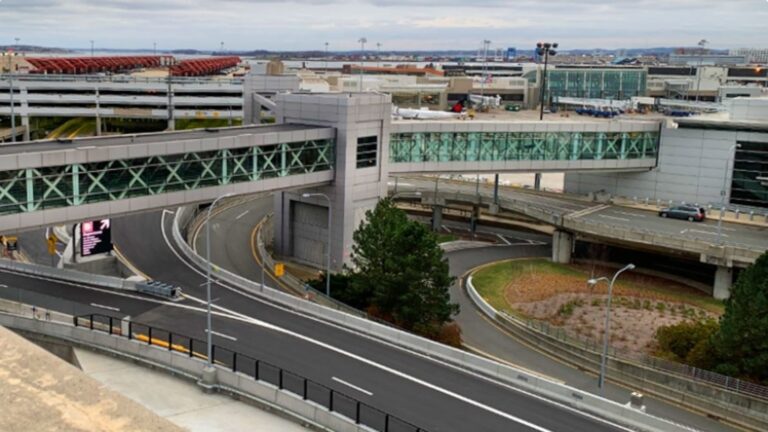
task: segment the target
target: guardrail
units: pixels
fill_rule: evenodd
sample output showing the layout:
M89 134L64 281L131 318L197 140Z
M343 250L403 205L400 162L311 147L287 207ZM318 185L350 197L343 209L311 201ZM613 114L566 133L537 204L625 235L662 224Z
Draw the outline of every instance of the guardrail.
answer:
M259 297L266 301L339 326L355 333L386 341L407 351L421 354L509 385L526 390L550 400L602 418L645 432L661 432L692 431L693 429L645 413L635 409L565 385L523 371L471 353L453 348L430 340L368 319L304 300L272 288L260 285L222 269L215 274L215 278ZM172 237L184 256L195 265L204 267L205 261L194 252L182 237L178 221L189 220L184 214L185 209L181 208L176 211L173 227Z
M685 366L648 356L630 356L625 352L610 346L608 353L609 359L608 366L611 371L609 376L634 387L640 388L689 407L753 430L768 430L768 388L711 372ZM521 338L535 343L537 347L569 363L594 372L599 371L602 342L588 338L575 338L567 334L563 328L551 326L547 322L536 320L524 320L493 308L475 289L470 274L465 285L467 293L473 303L487 316L507 330Z
M261 382L275 386L279 390L290 392L306 401L319 405L327 410L341 415L353 421L357 425L383 432L428 432L413 424L360 401L353 397L273 364L214 344L212 348L211 360L216 366ZM192 337L148 325L100 314L90 314L81 316L73 317L73 326L106 333L113 336L125 338L166 350L175 354L207 361L207 342Z
M120 278L93 274L69 269L61 269L37 264L25 263L4 259L0 259L0 269L13 272L20 273L40 278L79 283L87 285L98 286L121 290L135 291L136 282Z

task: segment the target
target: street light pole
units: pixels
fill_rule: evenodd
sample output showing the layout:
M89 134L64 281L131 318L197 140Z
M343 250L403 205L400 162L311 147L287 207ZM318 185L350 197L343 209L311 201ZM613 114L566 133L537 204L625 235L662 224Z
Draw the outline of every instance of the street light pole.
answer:
M325 73L327 76L328 70L328 54L329 42L326 42L324 43L325 47Z
M363 57L365 50L365 43L367 43L367 40L364 36L357 41L362 44L361 45L360 65L359 74L359 90L362 94L363 90Z
M302 194L302 198L318 197L316 196L322 197L326 199L328 203L328 242L327 247L326 270L326 296L330 298L330 289L331 267L330 269L331 261L331 245L332 237L331 239L332 216L332 203L330 199L326 194L322 193L306 193Z
M540 92L540 120L543 120L546 86L547 80L548 60L549 56L555 56L557 52L558 43L541 42L537 44L536 52L540 56L544 56L544 67Z
M153 55L156 56L157 54L157 42L153 42Z
M211 308L211 275L212 267L210 253L211 236L210 231L210 227L211 223L210 219L212 210L218 201L232 195L228 193L217 198L212 202L207 211L206 222L206 250L207 272L207 281L206 285L207 297L207 310L206 314L207 326L207 364L209 368L213 368L212 355L212 331Z
M94 57L94 40L90 40L91 50L91 57Z
M604 336L603 349L601 359L600 373L599 377L598 386L602 392L604 392L605 374L609 338L610 322L610 314L613 288L615 281L620 274L626 271L635 269L635 264L628 264L627 266L617 271L611 279L604 277L588 280L588 285L591 287L595 285L600 281L604 281L609 283L608 297L604 331Z
M11 52L5 53L3 55L8 57L8 69L9 91L10 112L11 122L11 142L14 143L16 142L16 127L15 114L14 99L13 76L13 63L12 58L16 55L15 50Z
M734 161L734 169L735 167L735 149L741 148L741 144L733 144L729 149L725 164L725 170L723 174L724 178L723 183L723 187L721 191L720 214L718 219L717 230L717 244L723 245L722 232L722 225L723 217L725 209L725 203L727 192L727 184L730 162L733 157Z
M377 66L380 67L381 67L381 45L383 45L379 42L377 42Z
M483 43L484 48L483 61L484 62L483 69L483 75L481 83L481 97L484 96L484 91L485 85L487 78L488 68L487 61L488 51L491 41L489 40L484 40Z
M698 42L698 45L701 49L699 53L699 65L697 71L697 86L695 100L697 102L699 101L699 97L701 80L702 71L703 59L705 48L708 43L707 39L703 39Z

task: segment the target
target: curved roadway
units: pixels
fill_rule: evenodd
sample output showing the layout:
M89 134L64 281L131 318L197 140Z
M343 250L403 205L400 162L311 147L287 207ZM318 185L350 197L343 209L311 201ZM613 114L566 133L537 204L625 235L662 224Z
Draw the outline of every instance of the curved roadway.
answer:
M215 336L214 341L217 345L259 358L344 393L429 431L618 431L624 429L493 381L320 321L283 309L216 283L213 288L217 313L213 323L215 331L227 337ZM204 315L202 305L195 300L203 297L204 275L183 260L168 240L171 217L163 212L140 214L115 220L113 236L123 253L143 272L154 278L183 286L190 299L174 304L140 296L93 289L2 273L0 279L5 285L22 290L25 296L43 294L50 301L42 306L74 313L100 312L122 317L130 314L134 322L148 324L204 340ZM0 289L1 296L13 291Z
M461 325L464 344L482 354L527 370L544 375L585 391L597 393L596 377L573 368L551 358L525 343L514 338L484 317L467 296L461 285L461 276L479 265L505 259L535 257L547 257L551 255L551 237L543 235L498 228L493 228L493 234L501 234L512 245L500 245L447 252L451 273L459 278L457 284L452 287L451 294L453 301L459 303L461 310L455 320ZM214 263L244 277L259 281L260 270L254 258L250 243L255 225L272 209L272 199L258 199L248 203L216 213L211 227L214 238L211 250L211 258ZM649 413L707 431L731 431L735 430L708 418L646 396L646 404ZM608 382L604 396L621 403L627 403L631 390ZM205 251L205 229L201 229L195 246L198 251ZM445 226L466 229L466 224L445 220ZM553 200L546 205L572 205Z

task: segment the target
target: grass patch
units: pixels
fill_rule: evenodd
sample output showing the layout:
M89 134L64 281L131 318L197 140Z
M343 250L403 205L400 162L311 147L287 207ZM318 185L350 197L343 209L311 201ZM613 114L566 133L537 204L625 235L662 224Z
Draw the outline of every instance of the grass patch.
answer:
M516 315L521 315L509 303L506 297L510 284L517 283L516 292L520 297L514 301L525 302L542 300L558 294L573 293L599 294L607 292L607 285L602 283L590 291L585 282L592 276L588 270L575 265L565 265L553 263L545 259L531 259L502 262L488 266L476 272L473 276L473 283L479 294L495 308ZM650 310L658 308L658 302L683 303L700 308L719 315L725 311L723 302L678 283L630 272L623 274L614 287L615 300L621 302L621 297L634 297L625 301L628 307ZM599 267L596 271L596 276L609 276L614 270Z
M457 236L453 234L443 233L439 233L436 235L438 244L445 243L458 240L458 236Z

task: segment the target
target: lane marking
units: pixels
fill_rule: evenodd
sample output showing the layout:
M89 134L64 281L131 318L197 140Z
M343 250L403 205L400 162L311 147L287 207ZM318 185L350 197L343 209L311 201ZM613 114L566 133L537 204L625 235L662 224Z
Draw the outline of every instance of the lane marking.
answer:
M245 211L237 216L236 217L235 219L238 220L242 218L244 216L250 212L250 210L245 210Z
M497 234L497 237L503 241L507 245L511 245L511 242L505 238L505 237L500 234Z
M171 214L171 215L175 214L175 211L167 209L163 209L162 213L165 214Z
M312 344L360 362L374 368L422 386L480 409L525 426L540 432L553 432L535 424L474 400L462 395L389 367L353 353L345 351L337 347L286 329L270 323L244 315L217 305L212 305L212 307L230 314L246 322L280 333L293 337L306 343ZM169 243L165 227L163 214L161 218L161 230L167 245L181 262L197 274L202 275L196 268L181 257L174 247ZM238 289L234 289L222 283L218 283L219 286L258 301L264 302L251 295L247 295ZM545 400L535 395L518 389L519 393ZM306 318L310 318L305 315L297 314ZM339 330L344 328L336 325ZM319 322L325 322L319 320L313 319ZM284 308L279 308L286 311Z
M228 335L212 330L210 333L215 336L219 336L219 337L233 341L237 341L237 338L233 336ZM209 329L205 329L206 334L207 333Z
M614 211L614 214L621 214L627 216L635 217L640 218L646 218L647 216L645 215L634 213L623 211Z
M604 215L600 214L599 217L623 221L626 222L630 222L630 219L613 216L608 215Z
M706 231L695 229L688 229L684 231L699 233L717 236L717 233L715 232ZM721 232L721 236L724 237L730 237L726 234L722 234Z
M108 310L118 312L120 312L120 309L115 307L107 306L94 303L90 303L90 306L94 307Z
M362 388L354 385L348 382L343 380L336 377L332 377L332 380L351 388L370 397L374 394L373 393Z

